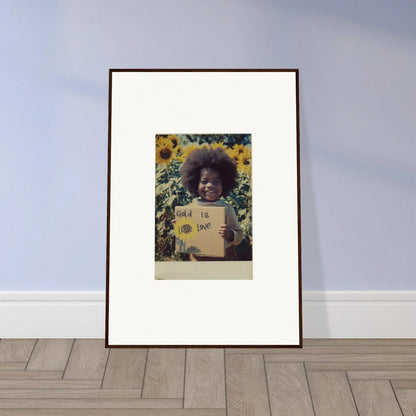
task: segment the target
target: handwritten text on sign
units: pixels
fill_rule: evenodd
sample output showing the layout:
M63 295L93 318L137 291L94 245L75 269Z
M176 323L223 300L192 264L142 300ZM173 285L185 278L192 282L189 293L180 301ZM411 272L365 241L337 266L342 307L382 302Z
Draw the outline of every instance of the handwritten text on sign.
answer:
M218 234L218 230L225 221L225 207L205 207L177 206L175 210L175 233L176 239L175 248L176 252L197 254L201 255L223 257L224 255L224 239Z

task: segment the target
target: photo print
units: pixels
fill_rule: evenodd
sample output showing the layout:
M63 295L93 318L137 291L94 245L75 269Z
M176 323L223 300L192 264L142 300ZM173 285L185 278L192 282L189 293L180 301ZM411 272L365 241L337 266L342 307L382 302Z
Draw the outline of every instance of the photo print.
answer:
M155 138L156 165L155 202L155 280L190 279L252 279L252 191L251 134L157 134Z

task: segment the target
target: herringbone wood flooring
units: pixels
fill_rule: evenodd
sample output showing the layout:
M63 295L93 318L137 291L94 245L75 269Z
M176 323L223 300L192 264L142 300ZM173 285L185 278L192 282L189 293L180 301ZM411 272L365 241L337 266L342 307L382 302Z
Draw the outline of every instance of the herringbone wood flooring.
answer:
M90 339L2 339L0 343L0 415L44 416L85 415L194 416L399 416L416 416L416 340L305 340L303 349L221 349L209 348L105 349L104 340Z

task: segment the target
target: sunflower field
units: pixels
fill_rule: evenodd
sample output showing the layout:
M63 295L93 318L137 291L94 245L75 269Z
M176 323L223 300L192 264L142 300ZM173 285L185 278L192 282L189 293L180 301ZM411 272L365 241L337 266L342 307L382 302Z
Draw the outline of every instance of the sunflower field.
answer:
M156 178L155 201L156 220L155 225L155 261L188 261L188 255L175 253L175 235L172 223L176 206L182 206L192 203L193 197L182 186L179 171L182 164L195 149L209 146L213 148L220 147L232 158L236 161L238 171L237 186L226 196L226 201L232 205L237 215L240 224L244 232L244 240L234 248L237 260L252 260L252 200L251 177L251 134L195 135L169 134L156 136Z

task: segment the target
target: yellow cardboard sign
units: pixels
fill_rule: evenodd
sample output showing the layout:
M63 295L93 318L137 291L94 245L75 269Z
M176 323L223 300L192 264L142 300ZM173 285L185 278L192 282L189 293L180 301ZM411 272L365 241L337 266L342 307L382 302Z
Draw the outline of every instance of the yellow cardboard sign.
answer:
M205 207L177 206L175 209L175 224L174 228L175 234L175 251L182 253L189 253L208 256L221 257L225 257L225 239L218 234L219 227L225 223L225 207L215 207L211 206Z

